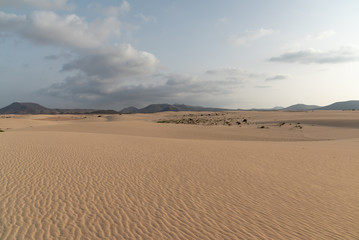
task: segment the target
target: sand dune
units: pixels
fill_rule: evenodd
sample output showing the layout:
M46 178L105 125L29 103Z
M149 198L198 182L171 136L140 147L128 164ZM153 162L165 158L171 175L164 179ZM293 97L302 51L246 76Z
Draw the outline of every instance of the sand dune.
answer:
M183 117L183 113L173 113L103 116L13 116L0 118L0 127L6 131L0 133L0 239L359 239L359 147L359 134L355 124L348 128L342 128L341 120L359 121L359 115L355 112L264 113L258 112L246 113L241 111L240 116L249 119L250 124L240 126L211 126L155 123L160 119L172 119ZM301 129L290 126L289 121L304 123ZM289 122L281 127L273 123L284 121ZM264 130L257 127L265 122L269 123ZM304 122L318 120L319 125ZM336 125L326 125L324 121L334 122Z

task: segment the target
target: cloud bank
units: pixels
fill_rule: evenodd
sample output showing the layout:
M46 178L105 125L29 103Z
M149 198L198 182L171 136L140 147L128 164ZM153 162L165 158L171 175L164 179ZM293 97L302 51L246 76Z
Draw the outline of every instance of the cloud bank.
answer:
M139 107L152 103L175 103L196 104L210 106L222 106L231 102L239 101L238 92L243 91L248 84L256 85L265 79L276 77L260 73L252 72L244 69L232 67L224 68L210 69L198 75L177 74L168 72L156 71L151 74L147 71L132 73L121 72L103 71L107 67L91 70L77 66L74 61L74 65L76 65L77 74L66 79L60 83L54 84L47 88L42 90L41 93L46 95L68 99L81 103L91 103L90 106L117 106L118 109L133 105ZM92 65L86 63L84 66Z
M235 67L228 67L211 69L196 75L179 74L167 72L155 55L135 48L130 44L116 43L121 41L121 28L124 24L119 19L122 13L128 12L131 8L129 2L125 1L119 5L106 8L98 7L103 17L90 22L76 14L59 14L52 11L34 11L26 15L12 14L0 11L0 32L12 35L40 46L54 46L61 49L62 54L51 54L43 58L47 61L54 61L58 60L62 62L61 72L66 74L66 78L39 91L42 96L70 100L83 106L120 108L131 105L142 106L151 103L177 103L196 104L210 106L223 106L230 102L239 101L238 92L242 91L248 84L254 86L268 79L279 80L280 76L272 76ZM258 39L272 33L271 29L260 29L253 31L247 31L242 37L237 37L235 41L237 45ZM141 15L136 15L146 21L154 21L157 19ZM52 1L54 3L66 5L67 1ZM33 4L42 2L33 0Z
M278 74L280 75L276 75L271 77L266 78L266 81L272 81L285 80L289 78L289 75L284 75Z
M359 49L352 47L344 47L334 50L324 51L313 49L309 49L293 52L285 53L277 57L273 57L269 59L269 61L276 62L295 63L308 64L312 63L323 64L331 64L351 62L359 61Z
M120 45L112 47L103 47L95 50L80 54L80 56L76 59L63 65L62 71L67 71L76 70L81 72L88 76L101 78L105 79L112 78L122 79L131 76L139 76L154 72L159 65L159 62L154 55L147 52L139 51L135 49L130 45Z
M37 44L43 44L76 48L93 48L101 46L105 40L109 38L112 34L119 35L120 33L120 22L115 18L109 17L101 21L99 20L89 23L84 19L74 14L61 16L51 11L36 11L26 15L22 15L8 14L0 11L0 31L10 32L22 38L33 42Z
M238 75L217 74L216 76L208 76L207 72L197 76L191 75L158 72L148 75L148 71L122 76L122 73L106 75L94 74L86 70L66 79L61 83L54 84L46 89L41 90L41 94L64 98L70 98L78 102L89 102L102 106L106 106L112 104L123 107L132 105L141 106L151 103L159 103L163 102L176 103L185 103L189 104L198 103L202 103L206 105L218 105L218 95L223 100L233 98L237 89L243 87L242 77Z

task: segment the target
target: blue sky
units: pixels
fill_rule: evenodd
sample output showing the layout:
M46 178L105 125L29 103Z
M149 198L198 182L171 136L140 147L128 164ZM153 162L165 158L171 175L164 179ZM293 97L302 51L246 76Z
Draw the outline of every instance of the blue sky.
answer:
M119 109L129 106L142 107L151 103L179 103L217 107L240 108L287 106L298 103L326 105L336 101L358 99L359 79L359 34L357 30L359 1L319 1L287 1L283 0L259 1L230 0L226 1L144 1L134 0L123 1L29 0L0 0L0 108L15 101L37 102L48 107L82 107Z

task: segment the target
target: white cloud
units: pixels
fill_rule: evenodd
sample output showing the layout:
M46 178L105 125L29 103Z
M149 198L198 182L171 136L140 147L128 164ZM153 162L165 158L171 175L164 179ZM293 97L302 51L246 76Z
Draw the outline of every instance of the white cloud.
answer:
M13 28L17 28L21 27L26 20L26 16L13 14L8 14L1 11L0 12L0 30L4 31L8 31L11 32Z
M103 9L103 13L108 16L112 16L115 17L119 15L119 13L121 10L119 6L111 6L105 9Z
M115 18L109 17L102 21L98 20L90 23L88 23L82 18L74 14L61 16L51 11L37 11L25 16L23 15L8 14L0 11L0 31L10 32L24 38L36 43L41 44L59 45L63 46L81 48L91 48L100 46L104 41L114 34L119 36L120 32L119 28L120 22Z
M241 75L247 73L248 73L248 71L241 68L235 67L224 67L220 68L212 69L206 71L206 74L215 75L219 75L223 74L230 75Z
M206 74L212 76L220 77L225 78L230 78L241 79L258 78L263 77L263 74L258 73L249 71L241 68L235 67L223 67L221 68L212 69L207 71L206 70Z
M277 75L266 78L266 81L273 81L284 80L290 78L290 76L288 75L279 74Z
M244 34L237 35L233 35L228 38L228 42L231 44L239 46L253 41L260 38L267 36L273 33L274 31L271 29L265 29L261 28L257 30L246 31Z
M325 31L320 33L316 35L308 35L306 36L306 40L322 40L327 39L335 35L337 33L333 30L327 30L329 31Z
M329 63L327 64L342 63L359 61L359 48L355 47L343 47L338 49L327 51L318 50L313 48L292 52L288 52L281 55L277 57L273 57L269 60L275 62L300 63L304 64L315 63L322 64Z
M7 7L20 8L26 6L34 7L35 8L40 9L65 10L73 10L75 5L69 4L67 0L1 0L0 3L0 7Z
M292 51L290 52L299 51L303 49L307 49L312 48L316 46L321 46L327 42L337 34L334 30L328 30L315 34L310 34L294 41L292 41L285 45L284 48L287 51Z
M120 81L131 76L140 76L153 73L159 66L159 62L155 56L147 52L139 51L135 49L130 45L126 44L113 47L112 46L99 48L85 53L81 53L77 59L67 63L63 66L63 71L70 71L74 70L79 71L87 76L96 77L105 81L116 78L116 81Z
M153 16L147 16L143 14L137 14L136 17L138 17L142 19L145 23L154 22L152 23L157 23L157 18Z
M126 1L122 1L124 2L120 5L119 10L121 12L129 12L130 10L130 4L125 0Z

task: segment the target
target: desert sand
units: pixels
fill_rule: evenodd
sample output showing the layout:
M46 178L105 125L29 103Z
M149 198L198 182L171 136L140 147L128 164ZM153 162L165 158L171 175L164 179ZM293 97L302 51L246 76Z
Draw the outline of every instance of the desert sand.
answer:
M118 115L0 115L0 123L0 164L0 239L265 239L359 239L359 111L315 111L311 112L279 112L173 113Z

